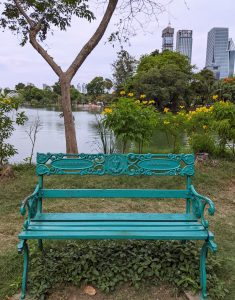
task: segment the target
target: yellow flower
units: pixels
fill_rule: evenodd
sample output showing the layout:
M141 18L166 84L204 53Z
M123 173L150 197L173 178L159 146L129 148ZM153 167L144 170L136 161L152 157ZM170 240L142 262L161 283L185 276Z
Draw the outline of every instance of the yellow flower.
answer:
M180 109L182 109L186 106L181 105L180 107L179 105Z
M204 130L208 128L208 126L207 125L203 125L203 128Z
M105 108L103 113L105 114L109 114L112 113L112 109L108 108Z
M217 100L218 99L218 95L213 95L212 98L213 100Z
M169 110L169 108L165 107L164 109L164 113L167 113Z
M163 123L165 124L163 125L167 125L171 123L170 122L165 120Z
M125 95L127 93L124 91L120 91L120 95Z
M134 95L135 94L131 92L129 93L128 94L129 97L133 97Z
M156 102L154 100L150 100L149 103L150 104L154 104Z
M145 94L141 94L140 97L142 99L146 98L146 95Z
M135 102L136 104L140 104L140 100L136 100Z
M143 101L143 104L147 104L149 102L147 101Z

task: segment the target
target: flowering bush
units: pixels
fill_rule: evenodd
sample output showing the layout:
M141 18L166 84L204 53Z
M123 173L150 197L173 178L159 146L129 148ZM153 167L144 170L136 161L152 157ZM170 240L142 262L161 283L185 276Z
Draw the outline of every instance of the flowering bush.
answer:
M122 152L124 153L126 150L128 142L136 142L138 145L139 151L141 154L143 147L144 143L149 142L152 136L153 132L156 127L157 123L157 113L152 105L148 105L152 101L141 101L131 98L125 98L123 97L118 99L117 103L109 108L104 109L104 121L105 126L114 132L115 136L122 142Z

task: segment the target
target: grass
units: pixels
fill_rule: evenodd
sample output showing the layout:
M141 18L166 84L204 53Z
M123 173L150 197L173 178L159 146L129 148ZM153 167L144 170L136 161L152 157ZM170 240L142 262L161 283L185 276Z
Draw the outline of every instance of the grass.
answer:
M231 292L225 299L230 300L235 299L235 247L233 237L235 233L235 212L234 208L235 204L234 196L235 188L235 162L221 161L212 164L204 165L197 165L196 175L193 182L197 190L203 194L208 196L214 200L217 211L214 217L210 218L211 230L215 235L216 241L218 245L218 256L223 259L223 269L221 273L221 279L226 281L226 288ZM17 290L20 282L22 263L22 257L17 255L16 246L18 241L17 236L23 224L23 220L19 213L19 205L21 200L33 191L37 179L35 175L34 167L30 167L26 165L19 165L15 167L16 178L12 179L0 181L0 235L1 239L0 248L0 293L0 299L3 299ZM46 211L79 211L102 212L107 211L126 212L131 211L138 212L142 211L147 212L178 212L184 210L184 201L179 200L167 200L131 199L76 199L70 200L62 199L46 200L44 206ZM45 179L45 186L49 188L116 188L179 188L184 187L184 182L182 178L168 177L163 178L145 177L106 177L89 176L80 177L79 176L50 176Z

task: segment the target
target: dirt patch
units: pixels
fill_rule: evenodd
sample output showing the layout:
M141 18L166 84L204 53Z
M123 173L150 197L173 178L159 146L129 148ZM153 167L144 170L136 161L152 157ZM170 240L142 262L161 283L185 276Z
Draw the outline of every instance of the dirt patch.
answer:
M98 290L97 291L96 295L92 296L86 295L83 288L71 287L60 287L49 295L48 300L107 300L164 300L183 300L188 299L184 296L179 296L175 295L172 289L165 286L155 287L147 287L138 290L128 286L124 286L112 293L107 294L103 293Z

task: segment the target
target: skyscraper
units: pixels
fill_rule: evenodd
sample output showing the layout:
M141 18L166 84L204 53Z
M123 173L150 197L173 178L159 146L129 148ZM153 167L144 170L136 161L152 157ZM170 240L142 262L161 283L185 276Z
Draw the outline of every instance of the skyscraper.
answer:
M235 46L233 40L230 38L228 42L228 50L227 48L229 59L229 76L233 76L234 75L234 71L235 57Z
M174 39L174 28L172 28L170 22L167 28L163 29L162 34L162 51L167 50L173 51Z
M176 51L188 57L190 63L191 63L192 53L192 30L180 30L177 32L176 43Z
M216 65L218 69L219 73L219 78L225 78L233 74L234 70L234 56L235 56L233 48L235 47L231 39L229 39L229 28L222 28L216 27L211 29L208 33L207 43L206 66L207 69L211 69Z

